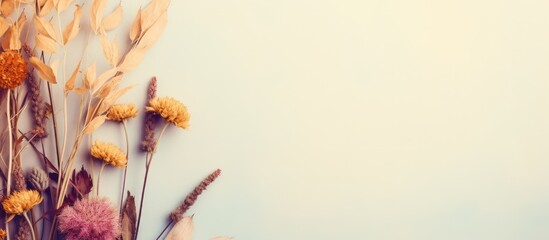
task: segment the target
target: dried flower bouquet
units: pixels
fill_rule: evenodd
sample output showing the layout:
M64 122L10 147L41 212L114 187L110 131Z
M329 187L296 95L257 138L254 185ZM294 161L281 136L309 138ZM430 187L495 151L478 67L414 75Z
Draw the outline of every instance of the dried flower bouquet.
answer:
M136 68L143 59L145 54L157 40L167 24L170 0L152 0L137 12L129 31L126 50L121 50L118 41L110 37L110 32L117 30L123 16L123 5L109 6L107 0L1 0L0 7L0 123L4 126L0 134L0 183L2 187L1 201L3 225L0 229L0 239L120 239L129 240L138 239L144 204L147 180L157 147L163 134L170 126L185 129L189 127L190 115L185 105L174 98L156 96L157 81L154 77L150 82L147 95L147 107L140 108L133 104L119 104L117 100L133 87L121 85L127 73ZM145 173L138 206L129 191L125 191L127 166L138 162L129 158L130 143L127 122L137 117L140 112L145 115L143 138L139 147L145 154ZM167 218L167 225L157 239L161 238L166 230L173 226L166 239L191 239L192 229L192 218L184 215L205 188L219 176L221 170L216 170L204 179ZM109 199L101 195L101 176L105 167L119 168L122 181L120 199ZM118 122L124 133L125 147L120 147L103 139L95 139L93 133L107 121ZM103 57L92 56L87 46L77 51L68 48L81 35L87 36L87 43L97 41L102 49ZM35 162L21 156L23 152L34 152ZM90 58L105 60L99 63L88 63ZM89 19L83 19L84 13L89 13ZM79 59L75 64L68 59ZM76 111L69 103L76 104ZM31 171L23 171L33 166Z

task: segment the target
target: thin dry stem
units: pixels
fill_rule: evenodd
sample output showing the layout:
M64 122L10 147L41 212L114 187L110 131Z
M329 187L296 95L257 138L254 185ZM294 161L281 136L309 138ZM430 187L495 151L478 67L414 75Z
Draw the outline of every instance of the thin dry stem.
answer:
M146 166L145 174L142 191L140 202L139 213L136 227L136 231L134 237L135 240L137 240L138 233L140 225L143 205L144 203L145 193L147 181L151 163L154 155L154 152L150 153L147 153ZM165 123L156 141L158 143L160 139L169 125L169 123Z
M128 165L126 164L124 171L124 175L123 178L121 195L120 200L120 205L119 210L120 208L120 214L122 214L122 208L124 196L125 186L126 185L127 169ZM127 126L126 121L125 119L122 123L125 135L126 147L126 158L129 159L129 140Z

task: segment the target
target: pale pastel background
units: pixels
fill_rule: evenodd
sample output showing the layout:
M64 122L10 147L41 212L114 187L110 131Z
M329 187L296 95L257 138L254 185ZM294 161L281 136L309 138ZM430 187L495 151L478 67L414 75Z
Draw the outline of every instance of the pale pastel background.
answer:
M158 234L168 214L201 178L218 167L224 172L189 212L195 214L196 240L225 234L242 240L317 239L385 239L389 240L514 239L549 240L549 2L532 0L515 1L475 0L456 1L444 0L337 0L186 0L172 2L166 32L137 71L127 77L138 87L122 100L142 104L147 80L152 74L159 77L159 95L173 96L185 102L192 114L192 127L188 132L173 128L165 135L152 169L140 239L151 239ZM137 193L141 185L143 155L134 151L130 165L130 190ZM110 168L105 174L105 192L117 197L119 176ZM135 1L124 1L127 17L122 27L127 29L137 8ZM122 145L121 130L111 123L103 131ZM130 122L133 137L139 137L141 120Z

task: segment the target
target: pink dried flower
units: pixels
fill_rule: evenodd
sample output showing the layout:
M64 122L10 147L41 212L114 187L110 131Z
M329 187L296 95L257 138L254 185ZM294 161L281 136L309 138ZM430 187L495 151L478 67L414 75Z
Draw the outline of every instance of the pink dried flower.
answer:
M65 234L65 239L70 240L89 240L93 239L102 240L109 240L116 239L120 234L120 229L118 212L110 203L106 198L92 198L90 199L83 199L76 202L73 207L69 206L64 208L59 216L59 230Z

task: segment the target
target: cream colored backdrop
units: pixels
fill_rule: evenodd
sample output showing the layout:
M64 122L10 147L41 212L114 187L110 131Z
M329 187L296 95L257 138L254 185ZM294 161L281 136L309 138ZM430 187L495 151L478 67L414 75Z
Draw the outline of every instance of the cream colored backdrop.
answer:
M192 114L191 130L183 131L172 128L165 136L152 167L140 239L151 239L158 234L168 214L201 178L219 167L224 172L189 212L195 213L196 239L206 239L218 235L227 235L242 240L316 239L459 240L549 239L549 2L533 0L513 1L477 0L363 0L234 0L174 1L169 12L169 23L165 33L138 70L127 76L140 86L123 99L142 103L147 79L154 74L159 78L159 95L177 97L187 104ZM129 178L136 180L128 188L136 193L141 185L143 155L136 152L132 155ZM106 192L118 196L118 178L110 168L104 175L114 183ZM127 27L137 8L133 1L126 1ZM131 124L134 137L140 136L140 120ZM121 130L111 125L112 130L122 134Z

